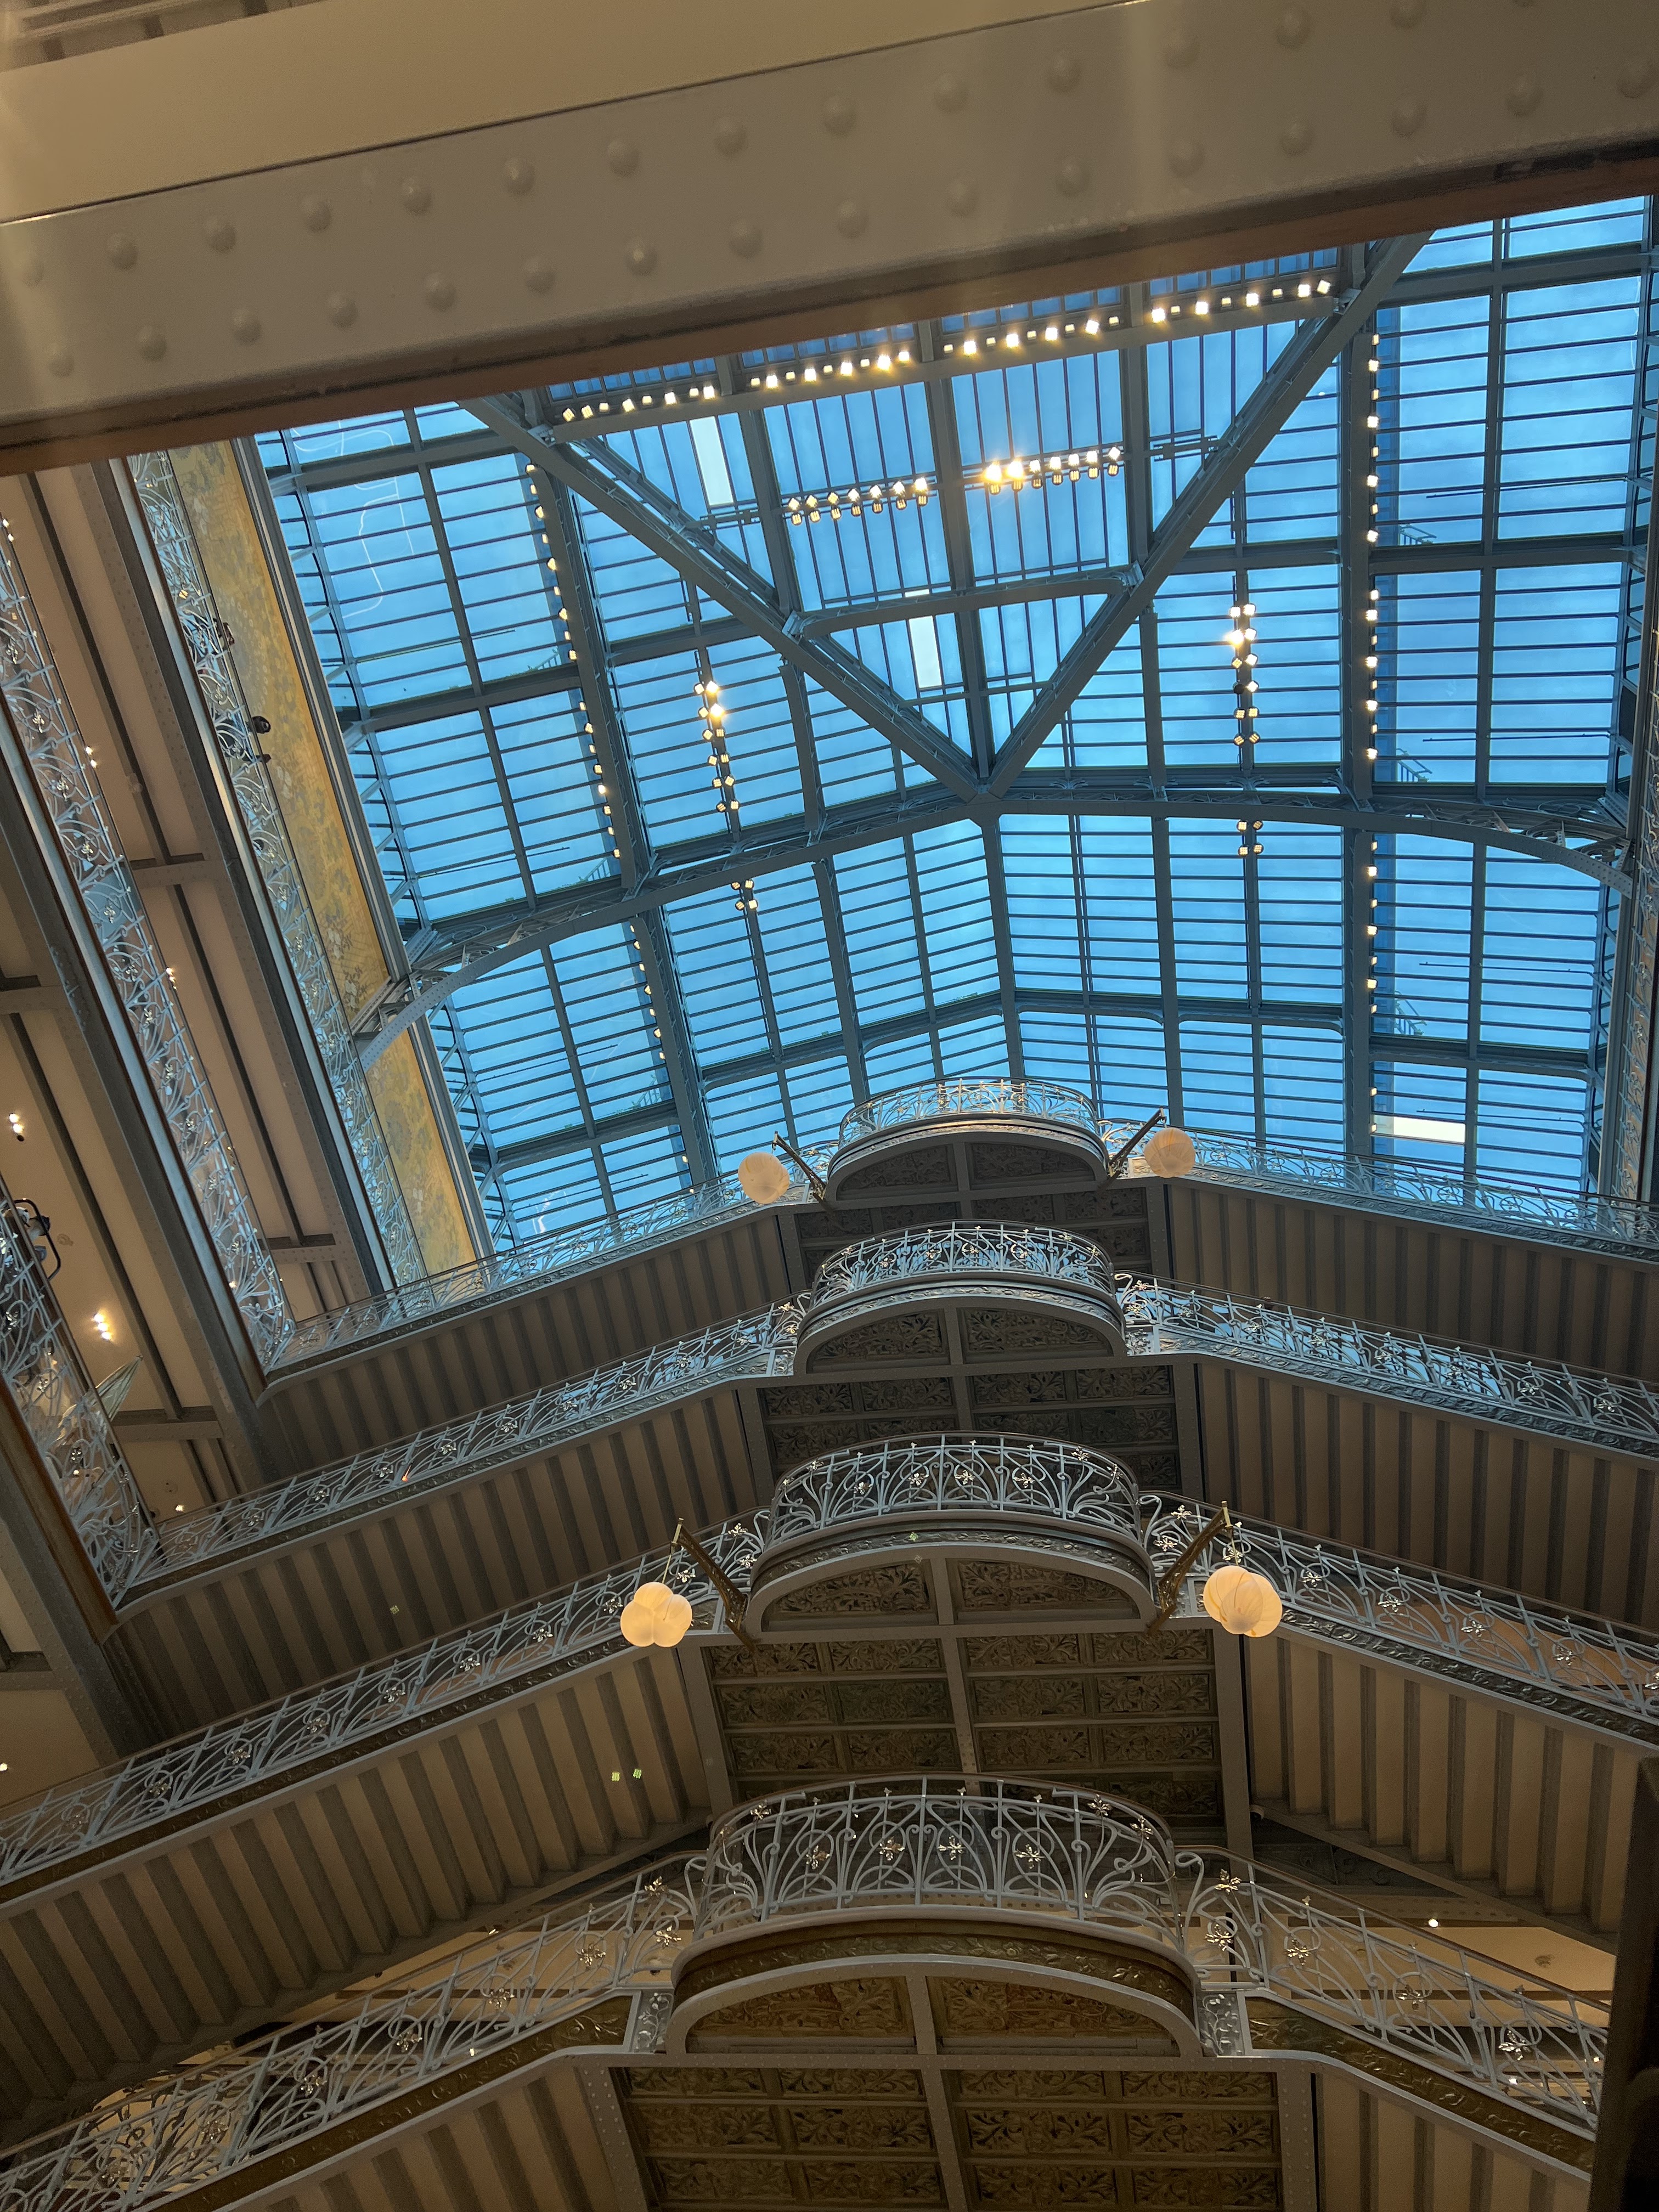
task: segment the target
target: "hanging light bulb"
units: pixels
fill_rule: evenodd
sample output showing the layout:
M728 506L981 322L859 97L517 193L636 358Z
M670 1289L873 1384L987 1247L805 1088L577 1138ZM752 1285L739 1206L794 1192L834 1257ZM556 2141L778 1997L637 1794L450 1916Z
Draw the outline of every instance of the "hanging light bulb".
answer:
M791 1187L790 1173L783 1163L769 1152L756 1152L744 1158L738 1170L738 1183L745 1196L758 1205L774 1204L787 1195Z
M1283 1603L1273 1583L1264 1576L1233 1563L1216 1570L1207 1579L1201 1595L1205 1610L1231 1634L1256 1639L1272 1633L1283 1618Z
M637 1648L672 1648L680 1644L691 1624L694 1610L687 1599L662 1583L653 1581L641 1584L620 1615L619 1628L627 1643Z
M1149 1172L1158 1176L1172 1178L1189 1174L1197 1164L1196 1147L1191 1137L1181 1128L1167 1127L1157 1131L1146 1143L1140 1156Z

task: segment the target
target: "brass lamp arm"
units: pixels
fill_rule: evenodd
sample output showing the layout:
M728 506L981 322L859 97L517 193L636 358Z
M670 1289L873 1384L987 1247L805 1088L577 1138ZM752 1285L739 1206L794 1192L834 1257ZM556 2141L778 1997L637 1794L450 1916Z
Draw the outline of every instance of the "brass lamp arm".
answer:
M1157 1633L1170 1619L1185 1583L1201 1553L1218 1534L1231 1531L1232 1526L1228 1506L1224 1504L1191 1540L1158 1584L1160 1604L1147 1632Z
M822 1178L797 1149L780 1133L774 1132L773 1145L793 1163L805 1180L815 1200L822 1204L827 1198L827 1187Z
M685 1530L682 1522L677 1525L669 1549L670 1559L677 1549L685 1549L714 1589L725 1609L727 1624L744 1648L752 1653L758 1651L757 1644L744 1626L744 1601L725 1572L714 1560L696 1537Z

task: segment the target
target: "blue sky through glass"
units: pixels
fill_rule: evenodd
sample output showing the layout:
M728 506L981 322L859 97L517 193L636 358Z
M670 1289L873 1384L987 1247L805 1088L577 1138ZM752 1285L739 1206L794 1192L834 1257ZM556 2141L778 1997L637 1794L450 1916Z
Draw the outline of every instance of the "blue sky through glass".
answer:
M769 830L801 842L782 867L672 901L654 915L565 936L464 985L434 1018L434 1037L489 1211L504 1239L620 1207L729 1164L781 1130L799 1145L826 1139L854 1099L913 1079L1014 1070L1079 1084L1114 1115L1150 1113L1263 1140L1375 1150L1468 1171L1582 1182L1593 1167L1612 895L1586 873L1464 836L1370 833L1342 804L1367 775L1378 794L1589 805L1625 778L1643 400L1651 401L1650 205L1636 201L1473 227L1432 240L1360 343L1320 378L1036 754L1002 809L957 814L927 770L688 584L661 553L572 494L564 519L582 574L560 574L525 459L459 407L435 407L262 437L273 497L395 910L412 947L618 875L630 836L641 867ZM1195 304L1221 286L1339 276L1330 253L549 390L546 419L588 405L594 447L616 453L982 769L1294 334L1293 310L1241 329L1196 326ZM769 372L783 382L776 404L675 420L647 392L755 389ZM1137 338L1043 356L1046 332L1133 313ZM1018 491L990 489L983 470L1048 453L1078 459ZM564 592L587 608L601 696L583 691ZM888 349L893 382L836 389L838 362ZM1274 792L1334 818L1256 821ZM725 738L712 756L698 684L718 684ZM1244 622L1255 631L1249 694L1225 635ZM1255 710L1254 781L1241 782L1240 714ZM891 814L902 803L939 815L906 835Z

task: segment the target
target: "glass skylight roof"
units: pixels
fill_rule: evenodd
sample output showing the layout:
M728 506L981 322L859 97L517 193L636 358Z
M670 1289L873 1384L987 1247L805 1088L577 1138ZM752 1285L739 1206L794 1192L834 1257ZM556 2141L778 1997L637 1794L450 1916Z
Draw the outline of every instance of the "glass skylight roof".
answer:
M1636 201L1460 229L1430 241L1362 338L1316 382L1002 797L965 799L685 577L658 542L545 477L465 409L443 405L264 436L258 445L395 909L418 970L526 909L582 915L509 960L462 977L429 1019L492 1219L506 1241L699 1181L782 1131L799 1146L823 1140L855 1098L922 1077L1014 1071L1079 1083L1108 1111L1250 1136L1577 1184L1593 1178L1615 892L1547 854L1481 842L1451 805L1588 818L1626 784L1655 392L1650 204ZM739 561L800 635L844 648L984 784L997 751L1309 316L1340 295L1358 262L1332 252L542 391L532 407L576 458L635 471ZM709 863L684 894L617 902L681 862ZM991 489L984 471L1049 456L1035 488ZM1374 809L1441 807L1422 835L1374 820ZM1258 665L1236 670L1228 633L1247 626Z

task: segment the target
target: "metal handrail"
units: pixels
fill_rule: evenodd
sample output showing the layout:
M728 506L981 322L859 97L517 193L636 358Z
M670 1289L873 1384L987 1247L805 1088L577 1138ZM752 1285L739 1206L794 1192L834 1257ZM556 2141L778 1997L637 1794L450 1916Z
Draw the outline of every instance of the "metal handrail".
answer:
M394 1443L369 1449L283 1484L221 1502L160 1524L160 1552L145 1577L149 1582L226 1558L251 1547L313 1531L355 1511L381 1506L437 1483L454 1481L581 1436L613 1422L622 1410L639 1414L724 1382L790 1372L799 1313L785 1302L448 1423L435 1425Z
M72 1529L101 1589L112 1604L118 1602L160 1553L153 1519L113 1433L110 1418L75 1346L74 1340L40 1265L27 1223L0 1184L0 1376L49 1475Z
M396 2098L436 2083L608 1998L664 1987L689 1931L693 1905L690 1861L638 1876L581 1910L559 1909L498 1942L479 1943L396 1994L367 2002L346 2019L285 2031L228 2058L185 2069L100 2107L58 2136L0 2166L0 2212L131 2212L222 2181Z
M1101 1791L977 1778L858 1782L788 1790L723 1814L713 1826L694 1939L700 1942L781 1921L963 1905L1024 1917L1052 1917L1150 1942L1183 1958L1207 1993L1258 1994L1298 2006L1432 2069L1540 2113L1575 2133L1593 2134L1605 2051L1605 2021L1564 1990L1542 1999L1516 1986L1498 1964L1426 1934L1418 1942L1379 1929L1357 1907L1222 1855L1178 1851L1163 1822ZM1214 2049L1213 2014L1200 2007L1199 2034Z
M1196 1592L1207 1571L1224 1563L1245 1563L1270 1579L1284 1601L1285 1629L1354 1649L1375 1650L1499 1696L1530 1692L1529 1702L1639 1742L1659 1744L1659 1637L1589 1614L1535 1606L1521 1595L1308 1535L1234 1511L1231 1534L1213 1540L1200 1555L1183 1597L1183 1611L1198 1610ZM1171 1493L1143 1496L1144 1540L1155 1564L1168 1564L1203 1528L1209 1510Z
M1092 1241L1065 1231L1023 1225L961 1223L906 1231L862 1240L829 1255L815 1275L805 1306L809 1314L844 1294L920 1276L956 1273L1036 1276L1090 1287L1115 1296L1117 1281L1110 1261Z
M1606 1376L1559 1362L1524 1358L1264 1300L1238 1297L1208 1289L1124 1275L1117 1282L1131 1351L1142 1357L1207 1354L1345 1388L1360 1388L1453 1413L1557 1436L1600 1450L1659 1456L1659 1392L1634 1379Z
M1101 1129L1091 1099L1069 1086L1037 1079L982 1078L915 1085L889 1091L854 1106L840 1124L837 1150L867 1137L916 1121L1006 1113L1081 1127L1096 1137Z
M1659 1208L1600 1194L1565 1191L1536 1182L1469 1179L1405 1161L1372 1159L1291 1146L1262 1146L1221 1134L1194 1133L1200 1180L1300 1197L1380 1200L1388 1212L1435 1222L1461 1216L1473 1226L1486 1230L1516 1227L1548 1241L1650 1259L1659 1258Z
M734 1175L649 1200L607 1219L555 1231L453 1269L399 1285L396 1290L298 1322L281 1358L283 1369L431 1321L444 1315L592 1267L615 1255L642 1253L696 1230L709 1229L755 1212L754 1202L744 1196ZM805 1178L793 1170L787 1202L810 1195ZM829 1160L828 1147L805 1155L816 1170Z
M1607 2014L1561 1988L1540 1996L1506 1977L1505 1966L1424 1931L1413 1939L1376 1924L1358 1906L1235 1857L1206 1852L1187 1905L1184 1948L1211 1991L1266 1996L1312 2014L1392 2053L1589 2137L1595 2132L1604 2072Z
M361 1667L346 1675L144 1751L82 1780L60 1785L0 1813L0 1886L29 1881L52 1868L165 1823L174 1824L228 1798L323 1767L389 1731L434 1717L482 1692L510 1693L526 1680L627 1650L617 1624L641 1579L665 1580L685 1594L709 1622L718 1617L715 1591L687 1557L664 1548L579 1581L561 1591ZM759 1540L752 1517L729 1520L703 1540L720 1569L745 1588Z
M0 529L0 697L147 1073L159 1115L195 1197L209 1240L259 1363L269 1369L286 1339L291 1319L282 1283L118 834L89 769L90 751L82 740L7 534Z
M1105 1455L1069 1443L991 1437L940 1435L849 1448L808 1461L781 1478L764 1522L764 1547L769 1551L787 1540L851 1522L922 1510L994 1511L1038 1516L1066 1526L1128 1534L1139 1542L1142 1511L1134 1476L1124 1465Z
M1287 1146L1262 1147L1223 1134L1194 1132L1200 1181L1295 1196L1378 1202L1382 1211L1433 1222L1460 1218L1479 1231L1516 1229L1583 1249L1639 1258L1659 1258L1659 1210L1635 1203L1522 1182L1473 1182L1413 1165ZM515 1249L300 1322L277 1364L287 1367L538 1283L583 1271L617 1254L641 1251L753 1211L732 1175L624 1211L612 1219L548 1233ZM988 1078L978 1082L911 1086L854 1109L842 1124L840 1144L933 1114L1011 1111L1034 1113L1043 1097L1061 1100L1054 1118L1079 1127L1075 1104L1089 1103L1066 1086ZM1138 1134L1133 1122L1093 1118L1086 1118L1109 1152L1115 1153ZM802 1155L817 1175L823 1174L838 1147L824 1146ZM805 1177L794 1173L784 1203L805 1201L813 1195ZM963 1103L940 1103L941 1093Z
M830 1256L804 1302L782 1304L355 1456L277 1486L163 1522L145 1582L216 1563L258 1544L300 1535L434 1482L452 1482L614 1424L622 1413L644 1412L736 1379L790 1374L802 1324L827 1302L825 1282L848 1290L948 1274L953 1254L970 1277L994 1271L1028 1278L1055 1251L1066 1271L1048 1279L1085 1284L1120 1305L1132 1357L1211 1356L1346 1389L1360 1389L1622 1454L1659 1456L1659 1394L1635 1381L1507 1356L1272 1304L1114 1273L1097 1247L1059 1231L967 1225L872 1240Z
M197 1731L0 1814L0 1884L27 1882L59 1863L328 1764L352 1747L489 1692L508 1696L534 1677L622 1654L619 1612L642 1579L664 1579L690 1596L706 1626L719 1625L713 1587L686 1555L659 1550L259 1709ZM1518 1700L1641 1744L1659 1733L1659 1638L1581 1614L1544 1613L1514 1592L1486 1590L1426 1569L1375 1559L1263 1522L1234 1518L1233 1534L1210 1545L1182 1591L1179 1612L1195 1615L1203 1575L1226 1559L1247 1559L1275 1583L1286 1603L1286 1629L1449 1675L1479 1692ZM1132 1537L1161 1569L1182 1550L1206 1516L1189 1502L1154 1494L1136 1499L1131 1476L1113 1459L1079 1446L1020 1437L939 1437L894 1442L823 1456L784 1480L770 1510L734 1518L703 1535L703 1547L744 1597L767 1554L800 1538L890 1515L910 1523L922 1512L992 1511Z
M975 1783L931 1778L889 1782L861 1781L797 1789L728 1811L710 1825L707 1875L694 1929L698 1942L781 1918L967 1903L1104 1922L1171 1948L1181 1945L1183 1920L1179 1856L1167 1827L1152 1815L1106 1795L980 1777Z

